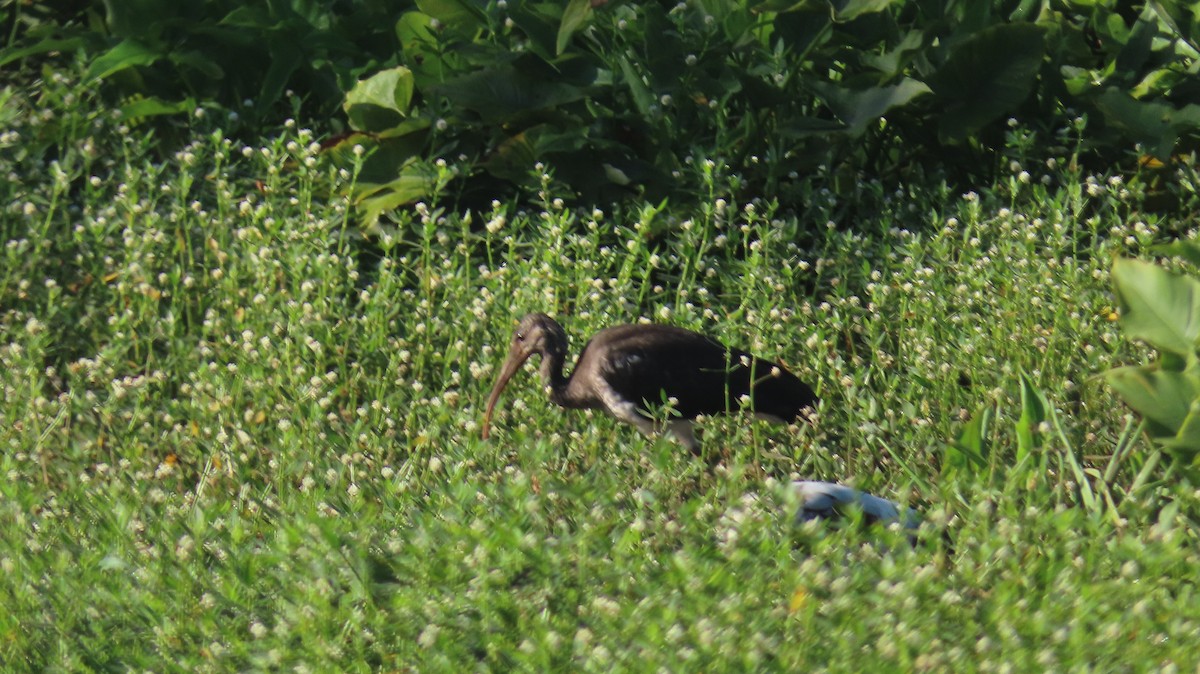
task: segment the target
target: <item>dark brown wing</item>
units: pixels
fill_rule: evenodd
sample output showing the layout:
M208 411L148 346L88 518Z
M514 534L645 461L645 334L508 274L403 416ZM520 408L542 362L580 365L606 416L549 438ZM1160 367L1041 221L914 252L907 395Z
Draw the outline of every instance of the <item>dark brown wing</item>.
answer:
M643 407L656 407L669 397L677 399L676 410L685 418L722 413L740 408L743 394L751 397L753 411L772 415L789 422L794 421L804 408L815 404L816 398L811 388L776 363L757 358L742 350L728 347L709 337L677 327L660 325L632 325L613 328L598 333L585 349L579 361L584 362L588 349L598 351L600 376L621 397Z

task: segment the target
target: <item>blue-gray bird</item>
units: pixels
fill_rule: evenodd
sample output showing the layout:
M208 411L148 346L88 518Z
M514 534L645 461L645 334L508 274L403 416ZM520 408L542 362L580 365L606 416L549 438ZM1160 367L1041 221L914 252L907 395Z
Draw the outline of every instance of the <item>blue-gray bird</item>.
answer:
M792 484L804 501L797 512L795 520L797 524L814 520L829 520L846 518L851 510L857 509L861 511L863 520L867 524L900 522L902 527L908 530L915 530L920 526L921 519L917 511L911 508L904 508L899 504L840 484L818 481L797 481Z

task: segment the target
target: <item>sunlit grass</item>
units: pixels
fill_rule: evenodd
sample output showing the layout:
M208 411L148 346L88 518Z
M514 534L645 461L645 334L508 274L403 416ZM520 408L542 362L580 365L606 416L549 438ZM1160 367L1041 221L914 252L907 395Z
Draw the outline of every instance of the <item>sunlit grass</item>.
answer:
M0 134L0 209L0 468L0 660L17 669L359 670L614 669L944 670L1016 671L1196 666L1195 492L1167 484L1152 505L1127 500L1109 515L1088 513L1076 502L1073 478L1052 468L984 479L940 474L944 446L981 407L998 404L995 461L1011 464L1022 371L1060 412L1068 444L1050 436L1043 448L1103 469L1126 423L1125 412L1091 375L1143 355L1117 331L1107 275L1112 255L1139 251L1174 221L1143 211L1136 176L1090 176L1071 169L1071 157L1020 158L997 184L956 191L943 185L861 186L872 198L870 216L839 220L845 204L814 176L805 213L783 214L768 200L731 203L718 163L690 162L712 185L713 198L617 213L567 208L556 193L552 167L531 167L543 181L541 207L464 214L423 205L401 210L367 254L342 195L355 176L322 157L311 133L292 124L248 146L198 119L193 143L157 160L138 131L104 115L55 109L84 122L50 139L59 152L30 155L29 148L52 131L35 104L14 96ZM716 471L667 441L652 442L607 416L554 409L529 371L510 385L493 441L478 440L482 405L515 318L534 309L560 318L577 353L590 333L619 322L664 321L698 329L787 364L823 397L815 424L786 429L721 417L705 421L705 443L725 457ZM794 529L788 480L799 477L844 481L922 506L933 530L914 551L899 533ZM1127 483L1142 461L1140 446L1115 477Z

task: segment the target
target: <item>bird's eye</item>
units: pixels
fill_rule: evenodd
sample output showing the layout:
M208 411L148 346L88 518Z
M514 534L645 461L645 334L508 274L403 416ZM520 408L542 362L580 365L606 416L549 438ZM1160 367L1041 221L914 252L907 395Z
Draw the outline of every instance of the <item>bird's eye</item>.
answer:
M518 332L514 334L517 341L524 341L525 337L524 333Z

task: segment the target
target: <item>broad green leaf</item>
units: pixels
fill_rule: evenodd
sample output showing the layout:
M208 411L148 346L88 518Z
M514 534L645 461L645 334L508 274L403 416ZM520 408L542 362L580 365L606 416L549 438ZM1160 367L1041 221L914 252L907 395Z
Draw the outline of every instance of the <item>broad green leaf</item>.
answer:
M430 197L436 184L436 176L429 170L412 163L402 169L400 177L384 185L364 185L362 189L371 195L357 200L357 205L362 218L362 225L368 229L373 228L381 215L397 208Z
M292 75L301 65L304 53L300 45L276 33L271 33L267 38L267 42L270 46L271 59L262 82L257 102L258 106L265 108L270 107L281 98L288 82Z
M1035 19L1045 6L1044 0L1020 0L1019 4L1008 16L1009 22L1030 21Z
M1130 80L1143 69L1151 55L1153 42L1159 33L1157 16L1152 8L1146 6L1129 32L1127 38L1121 41L1123 45L1114 63L1114 72L1124 81Z
M1200 452L1200 400L1194 401L1192 406L1175 436L1161 441L1164 446L1179 458L1189 462Z
M1200 267L1200 242L1190 240L1179 239L1170 243L1152 247L1151 250L1158 254L1182 257L1194 266Z
M432 123L428 119L420 118L409 118L394 127L385 130L375 134L376 138L382 140L393 139L428 130Z
M442 83L459 73L464 60L458 50L448 50L440 47L438 34L434 27L434 18L420 12L411 11L403 14L395 25L395 33L402 47L403 61L412 71L416 89L424 92L429 87Z
M574 152L582 149L586 141L586 135L581 129L571 128L560 131L550 124L541 124L526 129L522 132L508 138L498 145L483 166L491 174L518 184L525 184L530 179L530 168L540 159L545 158L547 154L556 153L556 160L561 164L555 168L567 168L568 159Z
M335 157L340 164L347 165L357 162L355 147L360 145L365 152L358 178L358 186L353 194L359 199L370 191L364 185L382 186L393 180L410 165L413 159L424 151L429 137L430 121L425 119L415 118L402 121L399 125L380 133L352 133L342 138L334 145L324 151Z
M185 13L188 3L163 2L160 0L103 0L105 22L112 35L123 37L141 36L155 38L161 35L165 27L180 20Z
M771 13L780 13L792 11L809 10L820 4L814 0L765 0L755 4L750 8L751 12L756 14Z
M109 50L92 60L84 77L85 81L105 78L115 73L131 67L149 65L154 63L162 57L163 53L137 40L131 39L126 39Z
M915 29L908 32L903 39L888 51L882 54L862 53L862 62L878 70L885 76L890 78L902 73L912 60L912 56L920 52L922 47L925 43L925 31Z
M1105 27L1109 36L1119 44L1124 44L1128 39L1130 31L1123 18L1119 13L1113 13L1108 15L1105 21Z
M818 93L845 124L849 133L856 136L862 134L871 123L875 122L891 109L905 105L915 98L930 92L929 87L923 83L909 77L894 85L857 90L846 89L831 83L823 84L817 88Z
M944 106L939 122L939 134L945 138L955 139L967 136L991 121L1013 110L1028 98L1044 56L1043 30L1035 24L1017 23L996 25L979 31L957 44L945 62L927 81Z
M145 97L133 100L121 106L120 110L124 118L134 120L157 116L185 113L190 113L195 110L197 105L195 99L189 98L176 102L168 102L155 97Z
M1148 97L1155 97L1168 94L1172 88L1181 82L1191 79L1193 75L1166 68L1162 68L1150 72L1136 85L1128 91L1134 99L1144 99Z
M181 51L177 50L169 53L168 58L172 63L194 69L202 73L209 79L218 80L225 77L225 73L217 61L208 54L195 50ZM258 103L264 103L260 97Z
M630 92L639 111L644 116L648 116L655 99L652 93L635 70L627 58L620 56L619 62L624 79L628 85Z
M850 21L864 15L884 11L898 0L765 0L754 5L750 11L759 14L770 12L781 12L827 10L834 21L841 23Z
M1115 368L1103 373L1104 378L1125 403L1152 424L1151 436L1170 437L1178 433L1189 413L1200 392L1196 377L1185 372L1163 370L1156 365Z
M1062 65L1059 71L1066 89L1071 95L1080 96L1092 90L1103 82L1103 74L1094 70L1068 65Z
M349 117L351 126L357 130L381 131L399 124L407 114L411 103L414 85L412 73L405 66L398 66L378 73L365 80L359 81L347 95L343 107Z
M233 26L252 29L256 31L264 31L269 30L276 24L276 20L271 14L266 7L244 4L233 9L220 20L219 24L223 26Z
M388 183L406 170L412 172L411 161L422 153L428 140L430 124L428 120L418 119L408 119L362 143L369 154L363 164L359 179L364 182ZM349 150L353 153L353 145Z
M571 0L564 11L557 38L556 51L557 55L562 55L575 32L590 18L592 11L591 0Z
M808 117L794 117L780 123L775 130L781 137L794 140L807 137L828 135L832 132L843 131L847 128L845 124L837 120Z
M549 63L555 60L555 48L562 18L563 6L561 2L532 3L528 2L511 2L508 10L509 16L528 39L527 49Z
M866 14L875 13L883 11L896 2L896 0L829 0L834 20L838 22L847 22Z
M560 105L584 98L584 90L560 81L551 80L506 64L497 67L480 70L433 87L431 93L444 96L456 105L472 110L486 123L506 123L522 113L552 109Z
M1107 122L1125 131L1133 140L1143 143L1148 151L1159 159L1167 160L1181 133L1193 133L1200 129L1200 105L1190 104L1177 108L1165 102L1135 100L1130 95L1115 87L1111 87L1095 98L1095 103Z
M1042 394L1033 384L1027 375L1021 374L1021 415L1016 425L1018 447L1016 459L1019 462L1041 445L1043 440L1038 433L1038 428L1047 418L1047 402Z
M1200 335L1200 281L1171 273L1157 265L1133 259L1116 259L1111 273L1121 312L1120 322L1129 337L1146 341L1161 351L1168 351L1188 360L1195 359L1197 339Z
M0 67L17 60L31 56L54 51L61 52L72 52L86 46L87 42L81 37L73 37L64 39L54 38L44 39L32 45L21 48L10 48L0 50Z
M1196 19L1197 9L1195 5L1188 7L1186 3L1178 3L1169 2L1165 4L1157 0L1150 0L1147 4L1148 8L1152 10L1176 39L1174 45L1177 54L1189 59L1195 59L1200 57L1200 49L1196 45L1197 31L1200 27L1200 23ZM1194 63L1191 72L1195 73ZM1185 26L1186 30L1180 27Z
M482 13L468 0L417 0L416 4L420 11L434 18L454 31L465 34L471 34L478 29L483 19Z
M537 160L538 155L534 140L539 130L538 126L508 138L498 145L483 167L493 175L517 183L521 183L527 180L530 169Z

